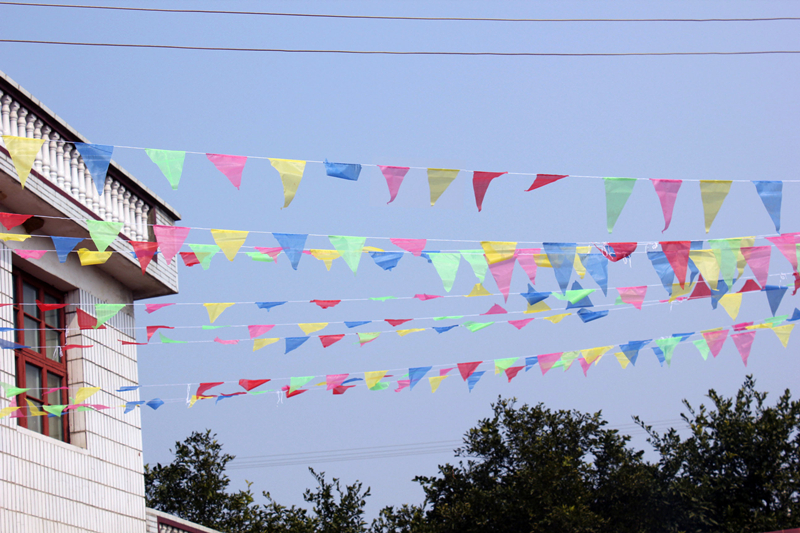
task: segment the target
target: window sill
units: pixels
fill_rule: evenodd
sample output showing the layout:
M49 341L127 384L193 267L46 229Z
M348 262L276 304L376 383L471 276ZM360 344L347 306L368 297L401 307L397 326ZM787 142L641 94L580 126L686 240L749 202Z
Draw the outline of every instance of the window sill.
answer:
M22 434L36 438L48 443L56 445L68 450L81 453L88 455L88 451L84 448L68 443L63 442L20 426L14 426L14 429Z

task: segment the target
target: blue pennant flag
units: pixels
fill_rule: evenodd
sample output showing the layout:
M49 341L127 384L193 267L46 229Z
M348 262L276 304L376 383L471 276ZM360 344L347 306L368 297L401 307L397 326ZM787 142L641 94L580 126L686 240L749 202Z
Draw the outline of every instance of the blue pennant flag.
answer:
M345 323L346 327L350 328L354 328L363 325L371 323L371 321L345 321Z
M285 355L292 351L296 349L304 343L311 337L306 336L304 337L289 337L285 338Z
M159 398L155 398L147 402L146 405L150 407L154 410L156 410L165 403L164 401Z
M352 382L363 381L365 380L363 378L350 378L342 382L343 386L344 385Z
M370 251L369 254L374 261L376 265L387 271L391 271L395 267L396 267L399 261L403 257L404 253L402 252L376 252Z
M776 228L776 232L780 234L781 203L782 203L782 181L754 181L757 192L763 203Z
M80 154L84 162L86 168L89 172L96 186L98 193L102 196L108 169L113 152L114 146L75 142L74 145Z
M719 300L729 291L729 286L725 281L720 279L718 282L716 290L710 287L711 293L711 304L713 309L717 308Z
M600 311L590 311L585 308L581 308L577 313L580 319L585 323L602 318L608 315L609 311L608 310Z
M297 270L298 265L303 253L308 234L302 234L273 233L273 237L277 240L287 257L289 259L293 269Z
M661 348L657 346L653 346L652 349L654 353L658 359L661 366L663 367L663 365L665 361L666 360L665 355Z
M788 288L779 286L766 285L763 290L765 291L768 299L768 301L772 315L775 316L775 312L776 313L784 295Z
M69 254L74 249L77 244L83 240L83 238L63 237L51 237L60 263L66 263Z
M326 159L324 162L326 173L329 176L353 181L357 181L359 177L362 168L360 164L332 163Z
M429 367L423 367L409 368L409 376L410 382L409 387L413 390L414 386L419 382L432 367L428 366Z
M588 295L583 298L575 303L574 304L568 301L566 309L577 308L593 307L593 304L590 299ZM571 290L583 290L582 286L577 282L579 281L574 281Z
M699 270L694 263L690 256L688 263L688 267L690 272L689 281L690 284L694 283L695 279L699 274ZM690 250L699 250L703 249L704 241L691 241Z
M282 302L256 302L257 307L260 309L266 309L268 312L271 308L276 307L282 305L288 302L284 301Z
M576 247L576 243L543 243L544 250L553 269L562 293L566 292L574 266Z
M796 308L795 307L793 314L791 318L787 319L787 321L795 321L800 320L800 309Z
M117 392L126 392L138 390L138 389L142 386L139 385L135 386L124 386L117 389Z
M671 297L672 294L672 288L674 281L674 272L670 264L663 251L648 251L647 254L648 258L651 262L665 289Z
M685 341L693 335L694 335L694 332L691 332L687 333L676 333L672 334L672 337L679 337L681 338L680 342L684 342Z
M593 253L591 254L580 254L580 260L590 275L603 291L603 292L607 297L608 283L608 265L609 261L602 253Z
M455 325L437 327L435 326L432 328L440 334L448 331L454 328L458 327L458 324L453 324Z
M526 372L531 368L538 363L538 356L530 356L525 358L525 370Z
M4 339L0 339L0 349L12 349L12 350L24 348L31 349L31 347L23 345L10 341Z
M484 375L486 371L477 371L479 372L474 372L468 377L467 382L470 393L475 385L481 378Z
M529 305L534 305L539 302L547 298L552 294L549 292L539 292L535 291L532 285L528 284L528 292L522 293L521 294L528 302Z
M641 340L637 341L631 341L625 344L619 345L620 349L634 366L638 357L640 349L652 341L650 340Z
M143 405L147 402L143 401L130 401L125 403L125 409L123 414L126 414L134 410L137 406Z

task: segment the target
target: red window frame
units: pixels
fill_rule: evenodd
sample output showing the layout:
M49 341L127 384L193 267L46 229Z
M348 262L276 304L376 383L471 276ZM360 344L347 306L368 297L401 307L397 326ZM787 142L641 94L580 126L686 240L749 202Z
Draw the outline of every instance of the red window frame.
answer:
M18 425L69 443L69 418L65 412L59 417L49 414L32 418L27 399L41 405L68 405L68 390L65 389L51 393L44 397L43 392L50 387L49 376L59 379L62 387L68 387L66 353L63 349L65 342L65 315L64 308L49 312L56 313L57 323L54 327L46 323L46 314L40 311L34 302L24 302L23 286L35 289L36 293L35 299L43 302L64 303L64 294L23 271L13 269L14 317L17 344L25 345L32 332L37 340L35 346L15 349L16 379L18 387L25 388L27 383L27 367L31 365L41 370L41 389L28 391L17 396L17 405L25 408L17 412L29 415L17 417ZM62 348L60 361L56 361L47 356L46 331L55 332L58 346ZM36 330L26 329L26 320L30 326L35 321ZM50 435L58 429L52 424L60 424L60 434ZM22 305L31 303L35 305Z

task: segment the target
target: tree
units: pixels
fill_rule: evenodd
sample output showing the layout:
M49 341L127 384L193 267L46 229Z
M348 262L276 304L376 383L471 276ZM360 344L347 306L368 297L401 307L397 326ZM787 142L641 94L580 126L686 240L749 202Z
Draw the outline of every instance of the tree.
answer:
M713 410L701 405L696 411L685 399L684 404L688 412L681 415L691 431L686 440L673 428L661 436L636 418L638 423L649 432L649 441L660 455L659 474L670 502L673 531L713 532L772 531L800 526L800 402L791 400L790 391L786 390L773 407L765 406L767 393L756 391L754 377L748 376L735 398L723 398L713 389L707 394L713 405Z

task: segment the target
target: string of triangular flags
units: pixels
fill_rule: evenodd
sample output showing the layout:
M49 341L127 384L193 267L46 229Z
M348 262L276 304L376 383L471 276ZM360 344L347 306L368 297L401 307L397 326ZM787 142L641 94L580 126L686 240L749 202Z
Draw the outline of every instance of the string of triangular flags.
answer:
M650 179L662 208L666 231L671 223L675 202L683 181L699 181L705 228L708 232L730 190L733 180L700 180ZM608 232L611 233L637 182L647 178L584 176L571 176L564 174L535 174L535 179L526 192L532 191L568 177L603 179L605 190ZM495 179L505 175L534 176L532 173L465 171L458 169L426 168L430 194L430 203L432 207L461 172L472 172L472 181L477 210L481 211L484 199L489 186ZM387 183L390 203L394 201L405 178L411 167L342 163L325 161L311 161L324 164L327 176L349 181L357 181L364 166L379 167ZM1 136L13 161L23 188L44 140L10 136ZM99 192L103 190L108 169L115 146L74 142ZM284 209L292 203L304 174L307 161L259 157L255 159L267 159L279 174L284 192ZM177 189L181 178L186 154L193 152L125 147L131 149L144 150L168 180L173 190ZM752 182L776 229L779 233L783 186L783 182L794 182L799 180L735 180ZM236 188L240 188L244 169L247 159L256 157L205 153L207 158Z

